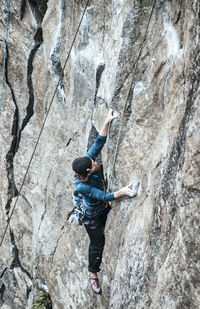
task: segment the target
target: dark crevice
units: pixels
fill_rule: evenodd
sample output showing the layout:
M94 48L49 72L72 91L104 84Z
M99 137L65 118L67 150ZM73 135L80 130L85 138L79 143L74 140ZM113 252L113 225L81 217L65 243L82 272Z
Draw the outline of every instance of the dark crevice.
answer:
M1 302L3 300L4 290L5 292L5 286L3 282L2 281L2 280L0 280L0 300ZM2 272L0 276L0 279L1 279L3 278L4 274L8 268L6 267ZM1 306L1 303L0 304Z
M0 276L1 279L4 275L4 274L8 268L6 267L2 272Z
M37 5L37 1L31 0L27 0L30 7L33 15L36 21L36 23L37 21L39 25L41 25L43 18L43 17L38 9Z
M34 97L34 92L32 83L33 61L35 54L42 42L42 30L43 29L39 28L36 33L34 39L36 44L32 50L29 57L28 62L28 69L27 80L29 91L29 103L26 109L27 113L22 123L22 126L19 132L19 112L18 107L15 96L14 91L8 78L8 67L9 51L7 47L7 56L5 66L5 74L6 82L11 92L12 99L15 105L15 109L13 121L12 131L11 133L13 137L10 148L6 156L6 166L8 182L8 199L5 208L8 215L13 196L14 197L18 196L18 191L15 184L14 177L14 171L13 162L15 154L17 153L21 137L21 133L24 128L32 116L33 115Z
M13 119L12 129L11 133L12 137L10 148L6 155L6 168L8 181L8 185L7 202L5 208L8 216L12 200L12 199L18 195L18 191L15 184L14 175L14 170L13 161L16 153L17 153L20 141L22 131L32 116L33 115L34 97L32 80L33 66L33 61L36 53L42 42L42 28L38 28L34 37L35 44L29 55L27 73L27 81L29 92L29 101L28 105L26 109L27 113L22 123L21 129L20 131L19 124L19 111L18 106L13 88L9 80L8 68L9 54L9 50L7 45L7 55L5 65L5 80L10 90L11 95L15 108ZM19 252L15 242L14 234L10 229L10 236L13 258L10 267L10 271L17 267L19 267L23 273L25 273L32 282L31 274L21 265L19 257ZM21 3L20 19L22 20L24 17L27 2L24 0L22 0ZM5 285L0 282L0 299L1 301L5 290ZM31 287L27 287L27 299L31 291ZM1 273L0 277L2 279L7 268ZM39 17L40 21L42 19ZM40 22L37 20L38 24ZM48 1L42 1L47 2Z
M60 240L65 232L62 232L58 238L56 242L55 248L54 249L51 253L53 263L54 265L54 257L58 247L59 243ZM62 231L64 229L65 225L63 225L61 229Z
M48 0L28 0L28 2L30 6L36 21L37 22L39 26L34 36L34 40L35 44L29 55L27 67L27 82L29 94L29 102L26 109L26 115L22 123L21 129L19 133L18 146L19 144L22 130L26 127L27 124L30 120L34 113L34 90L32 80L33 67L33 63L36 53L40 46L43 42L43 36L41 24L47 9L47 4ZM24 2L22 0L21 5L21 12L23 12L22 17L23 17L25 6Z
M24 15L26 7L26 0L21 0L20 9L20 18L21 22L24 17Z
M5 290L5 286L4 283L0 282L0 298L1 302L3 299L3 295Z
M2 272L0 276L0 301L4 300L3 299L4 292L5 290L5 286L1 279L2 279L5 273L8 268L6 267ZM0 304L1 306L1 302Z
M180 20L182 11L182 1L180 1L179 4L179 8L176 13L176 16L174 18L174 24L177 25Z
M30 294L32 290L31 287L27 287L26 294L26 298L28 299Z
M167 72L163 87L163 90L162 99L163 97L162 102L162 107L163 111L164 111L168 102L166 98L167 97L169 96L164 94L167 92L167 86L168 82L170 79L172 71L172 68L169 68L168 72Z
M59 86L62 88L60 89L64 89L64 73L61 64L60 56L62 43L62 39L60 36L58 39L55 47L52 54L51 55L50 59L52 63L52 68L55 74L59 77L60 81Z
M21 22L24 17L27 1L29 5L35 18L39 25L41 25L42 21L47 9L47 6L48 0L21 0L20 9L20 21L21 19Z
M124 112L124 116L127 122L128 120L129 119L132 112L132 106L131 108L133 97L134 87L131 87L130 91L129 91L126 103L126 107Z
M101 76L105 68L105 64L101 64L99 65L98 66L96 72L96 87L95 91L94 104L96 104L96 100L99 87L100 86Z
M48 0L28 0L29 3L33 8L34 9L38 12L36 13L39 14L41 16L42 20L45 14L46 13Z
M40 230L42 224L47 210L47 206L46 197L45 198L45 208L43 213L41 217L40 224L38 228L38 232L39 234Z
M10 229L10 236L12 247L13 259L11 264L10 269L15 269L13 268L20 267L21 269L21 263L19 259L19 254L17 246L16 246L13 232Z
M73 142L72 138L68 138L70 139L67 141L66 147L68 147L70 144L72 140Z
M31 204L25 195L24 195L20 193L20 198L21 198L25 201L27 205L30 209L33 208Z
M29 102L26 109L26 115L22 123L21 129L19 133L18 143L17 148L19 145L20 140L21 136L21 133L26 126L30 120L34 113L34 91L32 79L33 67L33 63L36 53L43 41L43 35L41 25L42 21L47 9L47 4L48 0L28 0L28 2L30 6L34 16L39 26L34 36L34 40L35 44L29 55L27 67L27 81L29 96ZM24 2L22 0L21 5L21 12L23 12L22 17L23 17L25 6Z
M62 38L60 35L57 40L56 45L54 48L53 52L51 55L50 59L52 63L52 69L55 74L55 78L57 83L59 80L59 83L57 91L57 98L60 103L62 103L66 104L66 99L64 94L63 96L63 92L65 94L64 78L64 74L62 66L60 57L62 44Z
M54 73L60 77L61 77L61 84L62 88L64 86L63 81L64 74L63 71L61 64L60 57L61 48L62 40L62 39L63 38L59 37L57 43L51 56L50 59L52 61L52 65Z
M178 13L177 20L176 18L175 25L177 25L180 19L181 15L181 9Z
M42 34L42 29L38 28L34 37L35 45L31 51L28 61L27 76L27 81L29 92L29 101L28 105L26 109L26 115L22 123L21 129L19 131L19 111L15 96L14 91L10 82L8 78L8 67L9 51L7 46L7 56L5 66L5 75L6 83L10 89L13 102L15 106L15 109L13 121L12 131L11 133L13 137L10 148L6 156L6 167L8 182L8 197L7 202L5 208L8 215L13 197L15 197L19 194L15 184L14 177L14 170L13 161L16 154L18 150L21 137L21 133L27 124L34 113L33 109L34 105L34 91L32 82L33 62L36 53L38 49L43 41Z
M33 65L34 58L37 51L43 41L42 34L42 28L38 28L34 37L35 45L33 49L31 51L28 59L27 74L27 82L29 93L29 102L26 109L26 115L22 123L19 139L20 140L21 133L33 115L34 113L34 90L32 81Z
M134 92L134 89L137 84L138 83L139 83L142 78L142 75L146 72L147 68L147 66L144 68L143 69L141 73L140 72L140 77L134 82L133 78L132 80L132 84L129 90L129 91L126 102L125 107L124 114L124 118L125 116L126 121L128 121L131 115L132 111L132 104Z
M161 160L156 164L155 169L157 169L159 167L162 162Z
M15 111L13 121L12 131L11 133L13 137L13 139L11 145L10 151L8 152L8 156L12 156L12 154L15 154L17 150L17 140L19 125L19 112L18 107L15 96L14 91L10 82L9 83L8 74L8 67L9 51L7 46L7 56L5 64L5 75L6 83L8 86L11 92L12 99L15 106Z
M22 271L23 272L27 275L30 280L32 280L33 279L29 272L26 270L24 268L21 264L19 257L19 251L16 245L15 241L14 234L10 228L10 236L12 247L13 259L11 263L10 268L12 270L19 267Z
M8 214L12 200L12 198L18 195L18 192L15 184L14 177L13 159L17 151L18 138L19 122L19 112L18 107L15 96L14 91L10 82L9 83L8 74L8 67L9 51L7 46L7 56L5 66L5 77L6 83L8 86L10 90L13 102L15 106L15 110L13 119L13 123L11 135L13 136L10 148L7 154L6 155L6 167L8 183L8 199L5 208Z
M154 79L156 79L159 75L163 68L166 63L166 61L162 61L157 69L154 74Z
M20 18L21 22L24 16L26 5L26 0L21 0L20 9Z
M112 100L113 101L116 99L120 92L124 84L123 82L120 86L117 86L119 87L115 90Z
M114 102L119 94L121 90L125 84L125 83L132 71L126 74L124 79L120 86L118 86L116 90L115 89L114 94L112 98L112 102Z

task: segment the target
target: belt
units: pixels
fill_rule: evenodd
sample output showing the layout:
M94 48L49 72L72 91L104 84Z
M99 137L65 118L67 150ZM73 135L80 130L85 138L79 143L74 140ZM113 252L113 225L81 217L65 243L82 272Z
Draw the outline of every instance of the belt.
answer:
M86 210L93 211L97 211L101 209L103 205L104 207L105 203L106 202L104 202L97 206L91 206L87 205L87 204L84 199L83 197L82 202L82 204Z

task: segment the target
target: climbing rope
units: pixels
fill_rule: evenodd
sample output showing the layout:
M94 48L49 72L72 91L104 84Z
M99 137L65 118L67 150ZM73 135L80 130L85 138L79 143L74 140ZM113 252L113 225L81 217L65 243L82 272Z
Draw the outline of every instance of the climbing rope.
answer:
M6 32L5 47L4 56L3 67L3 71L2 86L1 91L0 108L0 116L1 114L2 107L3 95L4 86L5 72L6 64L7 50L8 34L9 21L10 15L10 0L8 0L8 8L7 19Z
M123 123L124 116L131 93L132 92L134 91L134 87L132 88L133 83L134 79L134 75L133 73L133 77L131 80L128 93L127 98L124 105L121 118L120 125L118 133L114 156L112 158L112 162L113 162L110 172L109 190L110 189L114 178L114 169L116 161L119 145ZM135 63L134 61L132 72L137 70L138 63L141 56L143 46L146 39L150 22L152 17L156 2L156 0L154 0L149 18L147 26L145 30L144 36L141 44L138 50L138 58L137 56Z
M7 224L0 243L0 247L1 247L3 242L8 228L15 209L17 204L17 202L23 187L29 170L35 153L40 139L42 133L47 119L53 102L58 88L63 76L64 75L62 74L59 79L57 83L56 87L51 100L45 117L43 123L38 137L33 151L27 168L21 185L12 210L10 215L7 221ZM88 6L90 0L87 0L85 7L80 20L75 34L72 42L67 56L63 67L63 74L68 61L74 44L78 33L84 16Z

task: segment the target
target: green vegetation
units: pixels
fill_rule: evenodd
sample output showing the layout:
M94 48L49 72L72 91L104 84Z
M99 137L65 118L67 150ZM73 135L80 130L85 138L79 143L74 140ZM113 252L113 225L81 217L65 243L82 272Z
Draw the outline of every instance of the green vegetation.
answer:
M52 309L52 304L51 299L49 294L43 291L40 291L39 295L36 298L33 304L32 309Z

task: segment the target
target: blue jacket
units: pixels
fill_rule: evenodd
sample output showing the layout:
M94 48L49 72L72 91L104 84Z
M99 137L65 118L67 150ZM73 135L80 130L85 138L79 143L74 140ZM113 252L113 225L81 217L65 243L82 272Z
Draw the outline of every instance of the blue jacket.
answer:
M77 190L83 197L87 205L91 206L93 207L98 206L104 202L115 200L114 193L107 194L102 190L104 189L102 180L99 174L95 173L90 176L89 181L88 183L83 183L79 181L81 180L75 179L75 185ZM100 152L104 145L106 141L106 136L101 136L99 134L96 140L91 148L86 154L85 156L92 158L94 160Z

